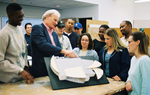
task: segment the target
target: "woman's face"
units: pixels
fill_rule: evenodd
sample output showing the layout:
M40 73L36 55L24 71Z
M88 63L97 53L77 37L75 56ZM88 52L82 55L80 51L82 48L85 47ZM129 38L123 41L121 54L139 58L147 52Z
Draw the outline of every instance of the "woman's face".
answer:
M113 42L112 38L113 37L111 37L106 34L104 34L105 42L108 47L111 47L112 45L112 40Z
M82 48L87 48L88 50L89 40L89 39L87 35L83 35L81 39L81 44Z
M102 27L99 29L99 33L98 34L102 41L103 39L104 41L104 33L106 29Z
M128 44L129 42L128 47L129 53L135 53L136 50L138 46L137 44L139 44L133 40L133 36L130 36L128 40Z

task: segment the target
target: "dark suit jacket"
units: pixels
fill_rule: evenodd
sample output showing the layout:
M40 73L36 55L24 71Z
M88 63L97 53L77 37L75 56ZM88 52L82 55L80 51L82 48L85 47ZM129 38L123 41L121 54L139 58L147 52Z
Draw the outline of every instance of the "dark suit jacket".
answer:
M30 36L26 34L25 33L25 38L28 45L27 47L28 53L28 55L32 56L31 51L31 36Z
M58 36L56 33L56 32L53 31L52 33L54 41L56 45L57 46L53 46L47 30L43 23L42 24L33 26L31 36L31 41L32 57L32 61L31 74L35 77L47 76L48 74L46 68L45 62L44 61L44 57L51 57L53 55L59 56L62 49L59 41Z
M109 74L111 75L107 76L111 78L114 77L116 75L118 75L121 79L122 81L126 81L128 76L128 71L130 67L130 58L129 53L127 49L128 48L121 48L119 52L115 51L111 54L111 56L109 60ZM100 63L102 63L101 67L103 70L105 74L106 63L105 62L105 56L107 52L107 49L106 51L104 46L99 53L99 59Z

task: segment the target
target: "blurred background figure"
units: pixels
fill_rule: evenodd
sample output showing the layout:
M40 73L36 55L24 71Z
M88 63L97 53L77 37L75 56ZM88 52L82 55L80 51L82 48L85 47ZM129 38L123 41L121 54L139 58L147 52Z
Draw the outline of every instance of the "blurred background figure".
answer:
M96 51L98 55L100 51L105 45L106 45L104 37L104 32L110 27L107 25L101 25L99 28L99 33L98 34L99 38L93 40L95 52Z
M63 33L65 29L65 25L64 21L60 20L58 23L58 25L56 27L55 31L58 35L60 43L62 48L68 50L72 50L72 47L70 41L67 36L63 35Z
M68 37L70 41L72 48L73 50L76 46L77 48L77 41L79 37L79 35L74 32L73 33L74 20L72 19L68 19L65 24L65 32L62 34Z
M132 32L132 25L130 21L124 20L126 21L122 21L120 25L120 30L123 36L122 38L121 36L121 39L123 43L124 44L125 44L127 48L128 44L128 39Z
M82 29L82 24L80 23L75 23L74 26L74 32L78 34L79 35L83 34L82 33L83 27Z
M25 33L25 38L27 43L28 55L31 56L32 56L31 51L31 38L32 24L30 23L26 23L25 25L26 35Z

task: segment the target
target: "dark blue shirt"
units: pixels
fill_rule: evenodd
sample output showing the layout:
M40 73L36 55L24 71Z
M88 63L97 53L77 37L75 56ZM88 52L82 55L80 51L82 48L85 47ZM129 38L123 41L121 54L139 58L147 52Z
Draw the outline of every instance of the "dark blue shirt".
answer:
M66 36L69 38L69 39L71 43L72 48L73 50L76 46L77 48L77 43L79 36L78 34L72 31L72 32L69 36L65 33L62 34Z
M32 56L31 51L31 37L29 35L25 34L25 37L27 44L28 55Z

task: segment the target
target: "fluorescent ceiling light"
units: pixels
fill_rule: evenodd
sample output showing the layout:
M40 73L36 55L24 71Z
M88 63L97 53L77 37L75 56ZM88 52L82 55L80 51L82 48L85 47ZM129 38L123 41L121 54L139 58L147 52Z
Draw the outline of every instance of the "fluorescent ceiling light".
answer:
M150 2L150 0L135 0L135 3L141 3L146 2Z

